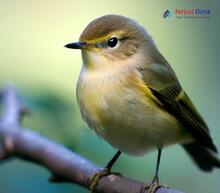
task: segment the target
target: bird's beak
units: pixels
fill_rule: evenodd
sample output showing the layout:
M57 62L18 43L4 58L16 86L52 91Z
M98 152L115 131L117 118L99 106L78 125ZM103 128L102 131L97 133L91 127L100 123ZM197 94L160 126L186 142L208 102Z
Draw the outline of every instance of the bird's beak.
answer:
M85 43L77 42L73 42L75 43L70 43L64 46L64 47L72 49L83 49L81 48L86 47L87 44Z

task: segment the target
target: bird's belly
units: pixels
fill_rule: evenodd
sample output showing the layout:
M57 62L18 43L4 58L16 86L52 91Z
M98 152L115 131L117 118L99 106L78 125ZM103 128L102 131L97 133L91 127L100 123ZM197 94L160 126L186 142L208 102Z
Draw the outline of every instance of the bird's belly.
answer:
M103 112L103 114L106 114L106 121L100 124L99 129L97 130L100 135L108 141L111 145L125 153L136 155L140 155L157 148L160 148L177 143L183 143L189 141L189 134L185 131L177 120L172 116L157 109L152 109L152 105L142 107L127 103L124 107L120 107L120 105L115 109L116 111L107 113Z
M106 140L114 147L121 150L122 152L135 155L140 155L157 148L162 147L176 143L184 143L190 140L191 136L185 131L175 117L162 109L142 92L132 86L128 88L124 86L119 89L111 85L108 85L108 92L104 89L106 85L99 86L94 84L91 85L87 84L83 86L79 85L78 88L78 101L82 115L89 127L94 129L98 135L102 136Z

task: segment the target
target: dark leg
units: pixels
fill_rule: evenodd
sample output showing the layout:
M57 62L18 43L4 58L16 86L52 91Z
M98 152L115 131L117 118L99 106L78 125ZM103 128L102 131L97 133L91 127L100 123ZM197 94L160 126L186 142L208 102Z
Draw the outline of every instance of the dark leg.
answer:
M110 174L115 174L120 175L117 173L112 173L111 170L112 167L119 157L121 153L121 152L119 149L114 156L101 171L98 172L93 175L90 181L90 189L93 191L101 177L106 176Z
M110 170L111 170L112 167L117 160L121 154L121 152L119 149L114 156L107 164L105 167L106 168Z
M162 149L158 149L157 163L156 168L155 174L156 175L153 177L158 179L159 171L160 160L161 158ZM159 181L160 180L158 180L158 181Z
M168 187L165 185L160 185L159 182L159 169L161 156L162 150L160 147L158 150L157 163L154 177L150 185L151 186L145 186L142 190L143 192L143 189L148 189L147 193L154 193L161 187Z

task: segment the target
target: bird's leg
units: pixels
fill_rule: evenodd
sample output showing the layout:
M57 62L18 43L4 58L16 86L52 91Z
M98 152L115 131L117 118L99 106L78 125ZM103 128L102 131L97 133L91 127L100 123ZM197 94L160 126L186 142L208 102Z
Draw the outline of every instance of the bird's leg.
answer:
M90 189L93 191L95 188L97 184L101 177L106 176L110 174L112 174L121 175L118 173L112 173L111 170L112 167L116 161L119 157L121 153L121 152L119 149L116 154L113 157L102 170L96 173L91 177L90 182Z
M160 147L158 150L157 163L154 177L150 185L148 186L143 187L141 191L141 192L145 189L147 189L147 193L155 193L159 188L163 187L167 188L167 186L165 185L160 185L159 182L159 168L161 156L162 149Z
M160 149L158 149L157 163L154 177L149 187L149 188L148 192L151 193L157 192L155 191L160 187L159 182L159 167L160 163L161 155L162 150Z

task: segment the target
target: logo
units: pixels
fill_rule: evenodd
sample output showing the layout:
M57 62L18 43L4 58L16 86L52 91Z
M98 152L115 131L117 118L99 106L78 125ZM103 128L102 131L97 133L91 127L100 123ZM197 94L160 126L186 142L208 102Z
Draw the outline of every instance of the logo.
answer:
M163 14L162 18L165 18L163 19L170 17L171 17L171 12L168 10L166 10Z
M175 9L175 12L176 18L180 19L185 18L183 19L196 18L210 18L211 14L211 13L210 9L198 9L200 8L193 9L195 8L191 9L181 9L177 8L179 9Z
M208 8L204 9L198 8L184 9L178 8L171 10L167 10L163 13L162 18L165 19L171 17L171 14L173 18L174 17L178 19L199 19L210 18L211 16L211 10Z

